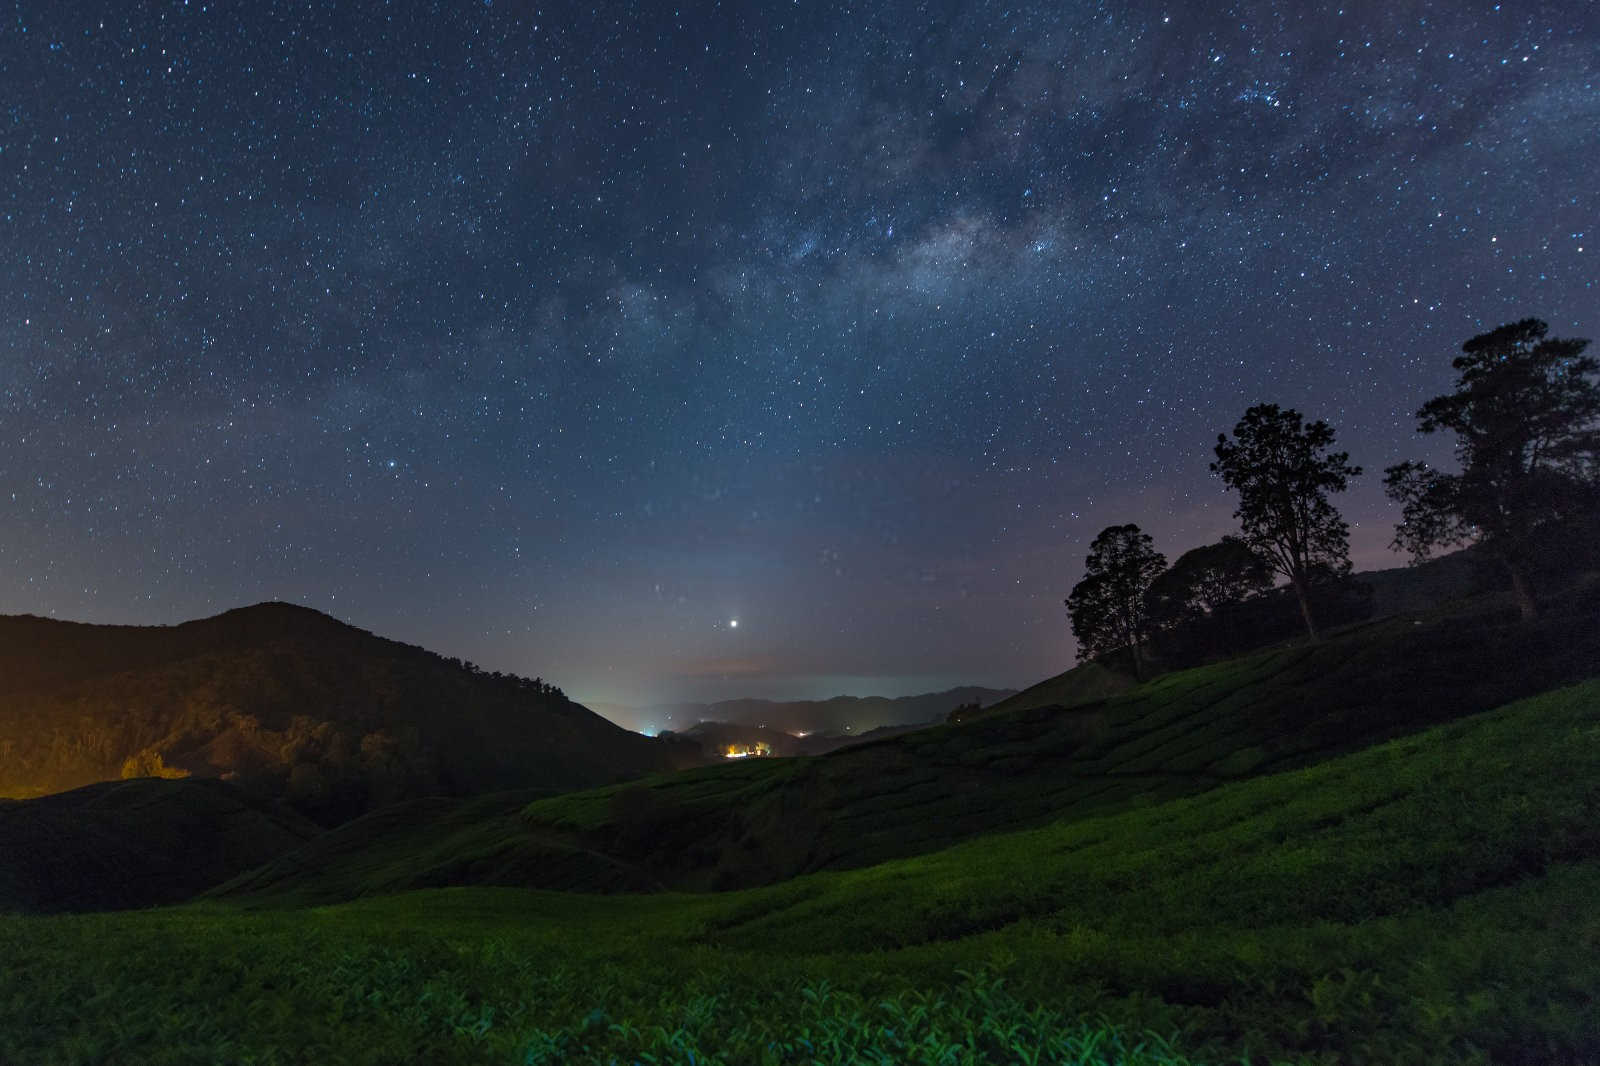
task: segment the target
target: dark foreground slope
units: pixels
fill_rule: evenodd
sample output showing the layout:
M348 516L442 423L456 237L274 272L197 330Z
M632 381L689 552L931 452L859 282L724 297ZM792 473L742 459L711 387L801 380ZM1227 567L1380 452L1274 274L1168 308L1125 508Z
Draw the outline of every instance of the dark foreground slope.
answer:
M594 878L596 870L609 870L608 886L646 892L664 887L638 870L565 840L562 836L529 831L520 811L541 794L517 790L467 798L429 797L388 806L334 828L239 875L210 894L216 897L277 902L323 903L414 889L468 884L514 886Z
M511 812L497 812L469 832L430 820L413 835L384 834L382 879L362 882L362 826L312 844L223 889L263 899L324 901L410 886L487 882L590 891L726 888L775 882L809 871L857 867L942 848L979 834L1140 805L1207 790L1227 782L1305 765L1600 673L1600 627L1594 626L1597 594L1593 591L1556 604L1542 621L1527 626L1495 611L1376 623L1336 635L1320 645L1285 648L1171 675L1100 701L1074 707L1030 706L807 759L751 759L536 801L527 807L520 828ZM480 850L493 861L473 863Z
M471 794L514 787L573 788L609 782L680 764L683 750L624 730L572 702L544 683L495 674L348 626L315 611L284 604L264 604L173 627L92 626L28 617L0 617L0 795L26 797L124 777L163 774L229 778L290 803L325 822L335 822L379 805L427 794Z
M795 1064L1013 1062L1179 1066L1186 1063L1580 1064L1600 1056L1600 682L1587 682L1308 768L1225 785L1200 795L1019 832L990 834L929 855L726 894L604 897L482 888L407 893L329 909L242 912L218 905L120 915L0 921L0 1062L127 1062L158 1046L168 1062L296 1061L575 1064L645 1061Z
M181 901L296 847L321 832L315 824L221 781L141 779L97 784L35 800L0 803L0 911L42 912L140 907Z

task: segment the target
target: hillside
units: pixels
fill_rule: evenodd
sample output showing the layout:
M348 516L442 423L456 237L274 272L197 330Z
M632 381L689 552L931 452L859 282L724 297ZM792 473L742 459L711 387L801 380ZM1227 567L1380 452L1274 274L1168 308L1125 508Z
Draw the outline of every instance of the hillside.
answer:
M1600 894L1600 682L1589 681L1299 770L1221 785L1205 794L1021 831L999 832L924 856L727 894L603 897L479 888L399 894L328 909L249 911L214 905L169 911L0 921L0 1061L56 1061L67 1046L79 1061L123 1061L154 1045L177 1061L295 1061L578 1064L611 1062L846 1063L1047 1062L1163 1066L1221 1063L1575 1064L1600 1060L1600 924L1592 903Z
M988 707L963 713L957 720L966 721L978 717L1040 707L1072 708L1099 702L1126 691L1136 683L1132 676L1112 670L1099 662L1091 660L1011 695Z
M572 867L571 875L593 883L599 870L606 876L605 888L616 891L651 891L663 887L637 871L553 837L532 834L523 823L520 811L538 796L522 789L467 798L431 797L390 805L334 828L239 875L208 894L216 898L282 902L291 893L296 902L329 902L423 888L465 884L519 886L560 877L561 867Z
M693 750L629 733L585 709L542 682L484 672L413 646L384 639L311 610L284 604L263 604L172 627L93 626L24 616L0 618L0 796L29 797L128 776L224 777L288 801L325 824L416 795L477 793L517 787L572 788L610 782L694 761Z
M60 794L0 806L0 911L43 912L138 907L182 901L306 842L321 831L315 824L220 781L145 779L95 784Z
M1599 588L1558 600L1538 624L1521 625L1498 609L1372 623L1336 634L1322 644L1269 650L1228 662L1169 674L1148 684L1073 708L1037 704L870 743L814 758L751 759L536 801L526 808L520 834L508 812L495 815L492 875L480 880L469 860L478 844L440 828L423 826L402 851L452 854L449 869L391 858L383 889L422 884L519 884L561 889L610 891L655 886L693 890L765 884L817 870L859 867L942 848L984 833L1113 811L1209 790L1227 782L1299 767L1600 673ZM348 897L361 879L343 865L358 860L359 846L346 854L272 864L222 891L266 899L319 902ZM431 880L405 880L408 866Z

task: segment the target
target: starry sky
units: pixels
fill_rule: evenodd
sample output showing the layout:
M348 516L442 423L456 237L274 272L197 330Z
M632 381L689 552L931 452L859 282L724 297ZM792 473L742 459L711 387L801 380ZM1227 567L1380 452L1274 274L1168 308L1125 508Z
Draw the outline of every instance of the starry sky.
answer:
M1329 421L1366 475L1342 498L1357 568L1397 564L1380 469L1405 457L1448 458L1448 443L1415 436L1415 407L1450 384L1449 358L1472 333L1533 314L1563 337L1600 333L1600 7L1567 2L1142 3L595 4L23 1L4 6L0 45L0 609L97 622L171 623L270 598L297 601L394 638L558 683L576 698L634 704L741 696L899 695L965 683L1023 686L1068 667L1074 654L1062 602L1101 527L1137 521L1170 558L1232 530L1233 501L1206 471L1212 442L1254 402L1276 402Z

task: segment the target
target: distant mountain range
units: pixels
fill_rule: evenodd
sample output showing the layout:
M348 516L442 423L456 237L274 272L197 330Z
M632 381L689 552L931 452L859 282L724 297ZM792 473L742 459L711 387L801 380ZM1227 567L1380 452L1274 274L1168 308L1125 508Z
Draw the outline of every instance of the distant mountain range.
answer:
M0 796L27 798L108 780L138 777L224 778L287 804L327 825L385 804L423 795L467 795L509 788L569 789L601 784L700 761L698 745L646 738L612 724L541 681L494 673L369 633L312 610L283 603L266 603L171 627L98 626L23 616L0 616Z
M748 698L708 703L685 702L636 707L605 703L588 703L589 708L621 725L640 730L686 732L701 721L772 729L791 734L860 734L880 727L913 725L941 721L955 708L975 703L985 707L1013 694L1016 690L963 686L941 692L894 698L839 696L824 700L782 701Z
M809 732L799 735L772 728L716 721L702 721L682 732L662 735L666 737L680 737L697 742L707 759L734 758L752 755L791 756L821 755L844 748L938 725L941 721L879 726L862 732ZM944 720L954 720L953 714Z

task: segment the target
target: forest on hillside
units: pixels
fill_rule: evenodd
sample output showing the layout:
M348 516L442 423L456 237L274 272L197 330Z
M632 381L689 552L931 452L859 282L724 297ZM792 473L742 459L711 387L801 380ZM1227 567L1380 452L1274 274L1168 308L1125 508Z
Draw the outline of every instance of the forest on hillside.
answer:
M49 670L37 670L33 687L8 693L0 717L0 795L31 797L102 780L147 776L221 777L284 801L326 825L398 800L432 794L470 794L512 787L570 788L602 783L694 760L688 749L628 733L584 709L541 680L494 673L348 627L313 612L267 604L234 615L291 615L289 623L247 640L230 619L223 640L203 627L188 645L167 635L168 657L151 661L148 634L123 627L67 627L34 619L34 649L43 664L81 651L87 637L99 637L100 661L122 666L143 656L145 664L75 680L48 680Z

